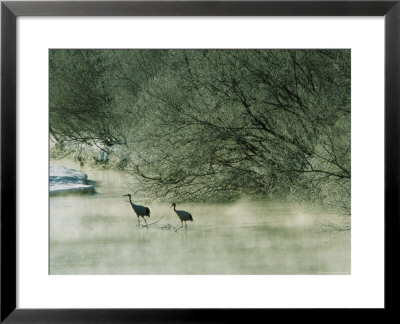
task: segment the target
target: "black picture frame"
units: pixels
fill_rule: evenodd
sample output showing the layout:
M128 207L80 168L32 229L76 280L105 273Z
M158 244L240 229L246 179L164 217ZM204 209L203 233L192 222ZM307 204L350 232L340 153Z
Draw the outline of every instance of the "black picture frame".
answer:
M251 321L267 320L266 316L283 310L259 309L92 309L16 309L17 292L16 279L16 192L17 188L16 179L16 138L17 134L16 115L16 20L18 16L384 16L385 22L385 179L385 308L374 312L381 322L382 316L396 311L399 277L397 269L394 264L399 254L399 233L400 229L399 206L399 171L400 143L399 139L400 115L400 0L394 1L146 1L107 1L75 2L54 1L30 2L2 1L1 6L1 297L1 322L8 323L137 323L147 322L162 323L238 322L244 317ZM297 321L302 317L311 321L324 320L325 314L310 314L310 310L297 310ZM324 310L330 313L330 319L343 320L343 314L339 315L331 310ZM371 319L372 312L364 312L362 316Z

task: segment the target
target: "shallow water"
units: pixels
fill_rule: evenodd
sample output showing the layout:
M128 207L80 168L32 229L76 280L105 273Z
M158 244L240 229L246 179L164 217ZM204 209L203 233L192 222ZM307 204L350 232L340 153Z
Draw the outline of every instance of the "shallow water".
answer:
M174 231L180 225L180 221L168 204L153 203L145 201L151 212L151 217L147 219L150 228L137 226L137 218L130 206L127 197L121 196L127 192L123 187L123 182L118 175L111 172L86 170L90 179L101 182L97 195L50 197L50 274L350 274L350 218L335 216L314 208L284 204L242 201L229 204L178 204L176 209L183 209L193 213L194 223L188 222L188 228ZM138 200L137 203L144 204L144 200Z

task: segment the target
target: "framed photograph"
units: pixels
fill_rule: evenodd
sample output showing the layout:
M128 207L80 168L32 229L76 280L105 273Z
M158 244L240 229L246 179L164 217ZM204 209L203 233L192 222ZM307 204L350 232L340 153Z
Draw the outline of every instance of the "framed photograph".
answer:
M399 27L400 5L397 1L107 1L57 1L39 2L2 1L1 9L1 322L76 322L235 322L242 316L264 316L270 310L360 309L395 310L392 294L399 285L393 261L399 242L398 178L399 152Z

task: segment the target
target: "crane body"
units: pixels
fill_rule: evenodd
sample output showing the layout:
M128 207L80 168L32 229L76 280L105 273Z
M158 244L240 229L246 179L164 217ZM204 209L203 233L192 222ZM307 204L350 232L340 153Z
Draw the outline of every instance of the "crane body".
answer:
M181 221L181 227L180 227L174 231L177 231L183 227L183 222L185 222L185 227L187 230L187 226L186 222L188 221L192 221L193 223L193 218L191 214L189 212L182 210L176 210L176 204L174 203L170 206L173 207L176 214L177 214Z
M150 217L150 209L147 207L140 205L134 204L131 199L131 195L129 194L123 196L129 196L129 201L134 211L138 218L138 226L140 226L140 217L142 217L146 224L146 227L148 227L147 220L146 222L145 216Z

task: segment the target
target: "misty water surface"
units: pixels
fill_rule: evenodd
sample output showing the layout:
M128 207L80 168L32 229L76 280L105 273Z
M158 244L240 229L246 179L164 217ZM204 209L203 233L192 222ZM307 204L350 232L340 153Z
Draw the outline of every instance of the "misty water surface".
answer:
M89 174L89 179L100 182L96 195L50 197L50 274L350 274L350 217L341 217L313 208L280 203L240 201L227 204L204 204L182 203L177 205L177 209L183 209L191 212L194 218L194 223L188 222L188 230L173 231L181 223L168 203L153 203L145 199L133 199L136 203L148 205L152 213L148 223L158 222L146 228L137 226L137 218L130 206L127 197L122 197L128 192L123 187L123 176L107 171L81 170Z

